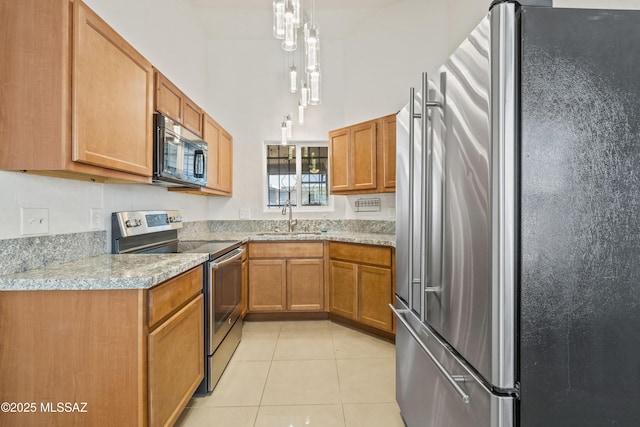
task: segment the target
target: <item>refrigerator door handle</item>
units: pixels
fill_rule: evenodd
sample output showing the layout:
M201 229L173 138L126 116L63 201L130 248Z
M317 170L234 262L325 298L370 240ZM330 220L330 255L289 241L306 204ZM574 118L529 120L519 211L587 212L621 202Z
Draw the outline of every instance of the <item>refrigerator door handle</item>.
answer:
M430 197L421 197L420 216L420 246L421 252L420 279L423 295L420 295L420 321L425 322L427 318L425 297L424 293L429 289L431 277L429 259L430 259L426 234L430 232L429 220L431 216L428 214L430 207ZM421 192L428 195L430 190L428 175L432 171L429 164L431 148L429 144L428 131L428 125L429 117L427 105L428 103L428 72L422 72L422 100L421 131L422 158L421 161Z
M429 138L428 117L428 108L444 108L444 102L435 101L429 101L428 82L428 73L423 71L422 76L423 110L422 121L422 139L424 148L423 153L423 167L422 181L423 189L426 189L427 198L423 198L422 215L422 223L427 225L427 231L430 239L433 239L433 222L432 211L433 207L431 204L433 197L432 187L433 183L427 178L427 174L432 174L433 162L433 141ZM421 272L424 272L423 282L425 284L424 293L429 293L440 292L442 288L440 283L434 286L433 279L431 274L433 266L430 264L431 260L431 247L426 240L425 233L420 233L424 241L420 243L425 255L422 259L422 267ZM446 82L445 77L441 74L441 93L446 94ZM426 321L426 294L422 299L424 317L422 321Z
M414 174L414 158L415 156L413 143L415 134L415 129L414 120L420 117L420 115L415 113L415 108L414 104L415 100L415 90L412 86L410 89L409 112L409 183L409 236L412 237L414 232L414 182L413 178ZM413 300L413 286L414 282L413 271L413 245L410 241L408 249L408 280L409 278L408 299L410 306Z
M466 382L465 376L457 375L455 376L448 372L448 371L442 364L431 352L423 342L418 334L404 317L403 314L408 312L408 310L398 310L391 304L388 305L396 317L403 325L436 367L447 381L454 389L464 403L470 403L470 397L460 385L459 382Z

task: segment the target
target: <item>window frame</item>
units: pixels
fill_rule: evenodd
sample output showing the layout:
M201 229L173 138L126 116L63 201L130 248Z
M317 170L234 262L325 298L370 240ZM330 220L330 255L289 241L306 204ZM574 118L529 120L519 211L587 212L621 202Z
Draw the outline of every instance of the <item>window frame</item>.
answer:
M300 212L332 212L335 210L334 205L334 197L330 194L329 171L329 165L330 159L327 155L327 206L304 206L301 204L302 192L302 147L318 147L329 148L328 141L312 140L314 141L289 140L288 145L295 145L295 150L296 190L296 203L294 210ZM281 141L263 141L262 150L262 188L263 200L262 204L263 212L280 212L283 207L268 207L269 202L268 197L269 188L267 166L267 147L270 145L281 145Z

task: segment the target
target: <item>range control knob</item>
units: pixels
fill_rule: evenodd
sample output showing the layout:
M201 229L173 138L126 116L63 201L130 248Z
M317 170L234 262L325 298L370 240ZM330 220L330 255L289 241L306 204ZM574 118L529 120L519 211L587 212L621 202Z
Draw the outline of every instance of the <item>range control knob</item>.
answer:
M125 221L125 223L126 227L130 228L137 227L142 225L142 221L139 219L129 219Z

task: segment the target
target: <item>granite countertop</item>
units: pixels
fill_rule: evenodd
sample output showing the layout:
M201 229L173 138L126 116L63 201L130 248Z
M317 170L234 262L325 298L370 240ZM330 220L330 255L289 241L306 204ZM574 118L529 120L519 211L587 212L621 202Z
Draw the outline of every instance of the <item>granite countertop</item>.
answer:
M0 276L0 290L89 290L112 289L147 289L163 282L208 260L208 254L128 254L124 255L103 255L92 257L9 275Z
M264 233L247 231L249 232L212 232L205 235L199 235L196 240L237 240L245 243L251 241L300 241L321 240L336 241L352 243L365 244L395 247L396 236L392 234L349 232L342 231L336 232L324 232L320 233L312 232L296 232L292 233L280 232L281 233L272 232Z
M60 264L54 264L24 272L0 276L0 290L84 290L125 289L148 289L208 260L208 254L188 253L178 254L139 254L105 255L94 256ZM245 232L214 232L198 235L196 240L236 240L244 242L255 241L297 241L324 240L395 247L395 235L387 234L348 232L326 232L264 233L247 231Z

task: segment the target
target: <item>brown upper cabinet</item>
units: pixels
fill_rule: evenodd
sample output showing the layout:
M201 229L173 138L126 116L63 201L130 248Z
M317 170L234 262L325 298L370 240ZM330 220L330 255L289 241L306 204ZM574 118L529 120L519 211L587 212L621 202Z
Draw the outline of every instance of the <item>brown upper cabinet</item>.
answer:
M391 192L395 192L395 114L329 132L330 160L330 182L332 194L357 194Z
M163 75L158 71L154 69L155 79L155 110L175 120L195 134L199 137L203 137L203 127L204 123L203 119L204 111L199 107Z
M58 0L42 1L34 0L2 1L3 35L0 39L0 49L5 57L0 63L0 80L3 86L0 101L0 169L26 171L40 174L106 182L151 182L152 156L153 71L150 63L81 1Z
M207 142L208 148L207 181L206 187L195 188L179 187L172 187L168 189L171 191L186 192L192 194L230 196L232 195L233 153L233 137L213 119L208 114L203 113L203 139Z
M204 138L208 145L209 158L207 187L218 194L232 196L233 137L208 115L204 114Z

